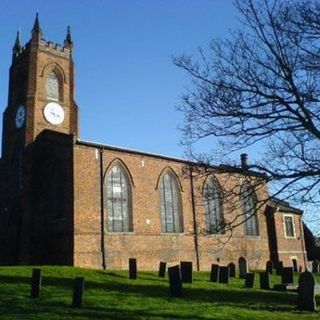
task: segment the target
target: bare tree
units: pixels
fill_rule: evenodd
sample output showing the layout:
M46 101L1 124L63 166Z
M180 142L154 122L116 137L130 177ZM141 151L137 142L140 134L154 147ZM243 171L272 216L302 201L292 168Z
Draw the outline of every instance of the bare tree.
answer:
M185 121L182 127L183 141L189 148L200 140L210 137L215 137L222 147L219 151L221 158L240 149L258 144L264 148L265 154L259 163L251 164L248 168L267 175L267 181L273 181L276 192L288 198L305 203L320 204L320 178L320 1L245 0L237 0L235 4L240 14L243 28L232 33L228 39L214 39L207 50L199 49L200 56L197 60L185 54L174 58L174 64L185 71L192 78L192 86L183 98L179 110L185 114ZM211 159L206 155L200 159L204 162Z

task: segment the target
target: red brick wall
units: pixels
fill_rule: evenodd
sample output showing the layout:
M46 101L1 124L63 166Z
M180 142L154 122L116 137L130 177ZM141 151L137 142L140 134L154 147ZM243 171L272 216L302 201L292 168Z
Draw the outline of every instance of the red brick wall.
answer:
M157 269L160 259L171 263L177 263L182 260L188 260L193 261L196 267L196 259L192 205L191 200L190 178L183 173L185 163L171 160L123 151L113 150L104 150L103 156L104 172L116 161L121 161L128 170L132 178L132 198L133 232L123 233L112 233L105 231L105 248L107 268L113 269L120 268L127 268L129 257L137 257L139 269ZM100 170L99 149L78 144L74 148L74 179L75 183L74 194L74 229L75 233L74 246L74 261L75 265L88 267L101 268L102 262L101 248L100 177ZM221 264L232 262L237 263L239 256L246 257L252 269L263 268L269 256L265 216L263 215L264 208L260 208L259 213L260 236L245 236L243 224L235 230L230 241L226 241L228 235L206 235L200 230L205 230L204 208L199 200L196 204L196 217L198 228L200 270L208 270L213 262L219 258ZM184 232L180 234L161 233L160 216L159 193L157 189L157 183L161 174L166 168L170 168L179 178L182 189L181 195L184 226ZM225 174L216 174L221 184L228 183L231 188L239 183L239 175L234 174L234 179ZM195 193L196 199L200 198L204 177L195 179ZM242 213L241 208L231 211L226 204L225 209L225 216L230 219ZM266 191L265 186L260 192L262 196ZM108 215L105 209L104 216ZM223 242L228 242L224 246Z
M274 214L275 223L277 239L279 258L280 261L283 261L284 266L292 266L292 258L296 259L299 267L300 265L303 269L305 268L306 254L304 243L304 238L301 217L299 214L277 211ZM284 215L291 215L293 218L295 234L295 238L286 237L285 230L284 219Z

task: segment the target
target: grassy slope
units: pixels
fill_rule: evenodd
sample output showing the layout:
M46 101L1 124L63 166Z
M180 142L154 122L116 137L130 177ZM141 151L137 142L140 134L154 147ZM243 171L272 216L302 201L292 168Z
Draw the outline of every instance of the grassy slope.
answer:
M300 312L296 310L296 294L258 290L258 274L255 280L255 289L243 289L244 280L232 279L229 285L215 284L208 282L208 273L195 273L195 280L193 284L184 285L184 298L170 298L166 279L159 279L153 272L140 272L138 280L129 280L125 271L101 271L67 267L43 267L43 279L40 299L30 299L30 285L31 267L0 267L0 319L134 319L245 319L275 319L279 320L284 319L320 319L320 313ZM82 309L70 308L73 283L73 278L77 276L85 276L85 282L84 305ZM279 277L273 275L272 282L280 282ZM317 302L320 306L320 296L317 296Z

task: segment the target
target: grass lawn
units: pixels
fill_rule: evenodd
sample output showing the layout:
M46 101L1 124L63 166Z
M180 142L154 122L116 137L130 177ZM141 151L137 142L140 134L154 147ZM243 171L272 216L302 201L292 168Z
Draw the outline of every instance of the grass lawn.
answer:
M167 279L158 278L156 272L140 272L137 280L129 280L127 271L107 271L91 270L68 267L42 267L43 277L40 299L30 298L30 280L32 272L32 267L0 267L0 319L44 319L48 320L55 319L159 319L250 319L277 320L286 319L290 320L295 319L303 320L320 319L319 307L317 313L300 312L296 310L296 293L258 290L259 278L256 273L255 289L244 289L244 280L232 278L229 285L210 283L208 273L202 272L194 273L194 284L184 284L184 298L170 298ZM77 309L71 307L73 278L80 276L85 278L85 288L83 300L83 308ZM272 276L272 283L280 283L280 276ZM320 307L320 298L318 294L317 303Z

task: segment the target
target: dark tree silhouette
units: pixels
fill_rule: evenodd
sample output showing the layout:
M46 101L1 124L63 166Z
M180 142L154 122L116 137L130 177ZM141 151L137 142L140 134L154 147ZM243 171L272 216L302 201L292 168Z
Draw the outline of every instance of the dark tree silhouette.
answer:
M220 144L219 154L222 158L231 153L250 146L258 144L264 148L265 152L262 160L248 166L248 170L255 170L268 176L267 181L274 181L275 193L296 201L315 204L320 203L320 51L320 1L237 0L235 4L240 14L243 27L239 30L235 31L226 39L214 39L207 50L200 49L200 58L196 59L186 55L182 55L174 58L174 64L185 71L192 78L192 84L179 107L186 117L182 127L183 141L189 148L203 138L214 137ZM210 161L210 155L197 155L202 162Z

